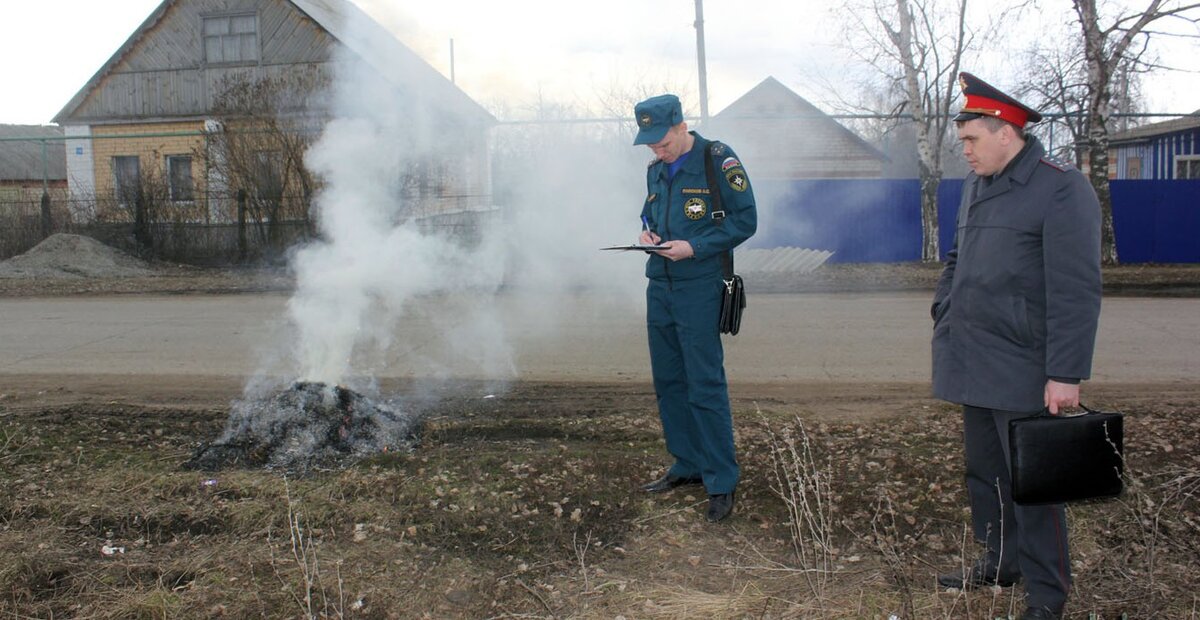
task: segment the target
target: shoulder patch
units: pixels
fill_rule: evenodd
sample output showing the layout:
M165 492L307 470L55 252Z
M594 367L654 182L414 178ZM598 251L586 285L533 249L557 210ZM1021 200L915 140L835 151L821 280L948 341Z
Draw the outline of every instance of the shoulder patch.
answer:
M719 156L723 155L727 152L728 148L722 142L713 141L711 145L711 151L714 156Z
M1074 168L1072 165L1054 156L1046 155L1039 160L1044 164L1061 172L1065 172Z

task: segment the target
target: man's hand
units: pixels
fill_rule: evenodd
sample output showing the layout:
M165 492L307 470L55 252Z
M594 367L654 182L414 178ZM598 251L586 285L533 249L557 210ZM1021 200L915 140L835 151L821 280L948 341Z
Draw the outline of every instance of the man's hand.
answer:
M660 250L654 253L665 257L673 261L677 261L690 258L695 254L690 242L683 240L673 240L662 244L669 247L664 250Z
M1079 407L1079 385L1062 383L1051 380L1048 380L1045 387L1044 396L1044 404L1052 415L1058 415L1061 408L1068 407Z
M652 231L647 230L643 230L640 235L638 241L640 245L657 245L661 239L657 234Z

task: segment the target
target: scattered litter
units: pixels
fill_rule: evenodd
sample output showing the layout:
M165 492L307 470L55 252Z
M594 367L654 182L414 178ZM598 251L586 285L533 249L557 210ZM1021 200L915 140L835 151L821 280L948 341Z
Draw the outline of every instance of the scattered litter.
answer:
M495 395L493 394L489 394L482 397L485 399L491 399L495 398Z
M202 486L211 487L217 485L217 479L206 479L201 482Z
M112 556L118 554L125 554L125 547L121 546L113 546L106 544L101 547L101 554L108 556Z

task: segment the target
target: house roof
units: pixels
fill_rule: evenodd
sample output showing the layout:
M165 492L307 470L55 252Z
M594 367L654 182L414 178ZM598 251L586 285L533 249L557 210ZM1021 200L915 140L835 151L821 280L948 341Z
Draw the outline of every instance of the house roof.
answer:
M1190 115L1145 125L1110 135L1109 140L1110 144L1145 141L1158 136L1192 129L1200 128L1200 108Z
M724 122L744 120L763 120L788 121L806 124L816 124L826 131L836 131L866 152L882 161L888 160L887 155L835 120L808 101L784 85L772 76L768 77L714 116L714 120ZM781 100L786 102L786 107L767 103Z
M43 179L43 175L50 180L66 180L65 151L62 147L63 130L59 127L38 125L0 125L0 181L26 181ZM35 138L48 138L49 148L43 149L43 141ZM26 140L16 138L32 138Z
M290 4L313 20L336 40L397 86L417 86L416 91L429 94L443 107L456 113L475 117L486 123L495 123L495 118L481 106L355 5L347 0L281 0ZM165 0L156 8L54 118L54 122L64 124L84 102L87 97L120 62L165 15L174 4L184 0Z

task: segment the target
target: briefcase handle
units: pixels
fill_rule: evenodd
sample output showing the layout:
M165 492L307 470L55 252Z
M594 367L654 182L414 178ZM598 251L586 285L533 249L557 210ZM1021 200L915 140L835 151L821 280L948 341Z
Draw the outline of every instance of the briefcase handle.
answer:
M1065 414L1058 414L1058 417L1068 417L1066 418L1083 416L1093 414L1101 414L1106 412L1090 408L1080 401L1079 408L1083 410L1077 413ZM1047 406L1042 410L1042 414L1047 415L1051 415Z

